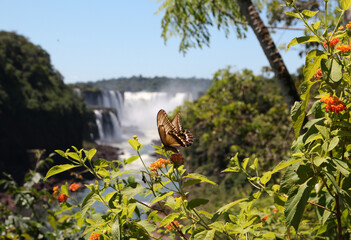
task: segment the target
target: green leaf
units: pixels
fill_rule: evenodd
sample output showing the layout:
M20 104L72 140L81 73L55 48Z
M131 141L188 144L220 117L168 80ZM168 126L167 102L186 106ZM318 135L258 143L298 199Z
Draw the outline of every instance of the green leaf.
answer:
M246 201L249 199L247 198L243 198L245 199L240 199L225 205L219 209L218 209L214 215L211 220L212 222L216 221L218 217L222 214L226 212L231 208L235 206L237 204L241 202Z
M140 193L144 190L144 187L139 183L137 183L135 188L134 186L134 188L129 186L124 188L124 189L121 190L121 193L125 195L129 199Z
M110 166L111 164L110 162L104 159L98 158L100 159L95 160L93 163L94 167L97 168L101 168Z
M329 129L327 127L319 125L315 125L315 126L321 134L325 140L329 139Z
M214 239L215 235L215 230L205 230L200 232L195 235L194 240L202 240L207 239L205 240L210 240Z
M204 205L208 203L210 201L207 199L192 199L188 204L188 206L186 206L190 209L193 209L201 205Z
M61 193L68 195L68 183L66 182L65 184L61 185Z
M57 229L57 222L54 216L49 214L47 216L48 221L53 229L56 231Z
M245 171L247 166L247 165L249 161L249 158L245 158L243 162L242 167Z
M164 218L163 219L159 224L159 227L165 226L166 225L181 217L181 213L180 213L174 212L176 213L172 213L168 215Z
M293 226L295 229L297 231L306 205L315 182L315 178L314 180L313 178L303 184L297 189L293 191L289 195L287 200L285 204L285 212L286 221L288 226Z
M157 197L154 199L153 200L150 205L151 205L164 199L168 197L169 196L171 196L175 193L172 191L170 192L169 192L161 196Z
M197 184L201 182L201 180L197 179L188 179L190 180L186 180L183 185L184 188L191 185Z
M328 147L328 151L331 151L338 145L339 141L339 137L335 136L330 142Z
M96 153L98 151L94 148L93 148L89 150L87 156L90 161Z
M285 11L285 14L291 16L295 17L302 20L301 16L297 13L292 12L288 11Z
M49 170L46 175L44 179L45 180L52 176L57 174L68 170L76 167L79 167L79 165L68 164L64 164L62 165L58 165L54 166L51 168Z
M327 59L327 55L323 51L316 49L311 49L306 56L305 64L303 69L304 79L306 80L310 80L317 71L321 64L321 60L323 59Z
M147 220L141 220L143 221L139 221L135 223L144 229L144 231L146 231L150 236L154 235L152 234L156 229L156 225L152 223Z
M77 154L79 153L73 152L70 152L66 153L67 156L73 159L78 161L79 163L81 160L81 159L79 155Z
M316 15L318 12L318 11L303 10L302 13L307 20L312 17Z
M264 185L271 179L272 173L273 172L269 171L267 173L266 171L260 179L260 182Z
M285 161L280 162L273 170L272 173L274 173L278 172L283 169L293 164L301 161L305 159L306 158L292 158L290 159L289 159Z
M342 70L342 66L340 63L333 59L322 59L321 62L321 66L323 74L329 76L330 80L335 83L339 82L342 78L343 77Z
M327 162L327 158L325 157L318 156L316 157L315 158L313 162L317 167L321 165L322 163L326 163Z
M33 240L33 238L27 233L23 233L22 232L21 237L25 238L25 240ZM17 239L16 237L15 239Z
M201 182L206 182L214 185L218 185L216 183L210 180L205 176L197 173L193 173L189 174L183 177L185 178L189 178L201 180Z
M297 100L291 109L291 115L293 122L293 126L296 139L299 135L305 117L306 101L300 101L299 103Z
M350 171L349 170L348 165L347 163L337 159L332 159L332 161L335 165L336 169L343 175L346 177L348 177L350 175Z
M111 228L111 230L112 240L120 240L121 238L121 231L119 217L120 216L116 215L112 225Z
M60 150L55 150L55 152L59 154L61 156L65 158L66 158L66 153L64 151Z
M129 139L128 142L136 151L139 151L141 149L143 145L138 142L137 140L133 139Z
M351 1L349 0L341 0L340 3L343 10L348 10L351 6Z
M296 45L309 42L320 42L319 38L317 36L313 35L311 35L307 36L297 37L290 41L290 42L287 47L287 50L285 51L288 51L290 47Z
M89 209L89 208L97 201L93 198L97 196L95 193L91 192L90 191L84 199L83 199L81 207L81 215L83 219L85 215Z
M129 164L135 161L140 157L137 156L133 156L124 161L125 164Z

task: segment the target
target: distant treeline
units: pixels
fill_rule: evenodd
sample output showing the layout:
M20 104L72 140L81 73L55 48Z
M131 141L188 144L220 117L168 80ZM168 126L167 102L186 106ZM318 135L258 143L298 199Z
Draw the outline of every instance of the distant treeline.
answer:
M144 77L140 75L141 76L133 76L128 78L124 77L98 81L94 82L78 83L72 85L73 87L77 87L82 90L105 89L115 90L122 91L130 91L134 92L141 91L156 91L179 92L201 92L206 91L209 87L211 85L212 81L208 79L190 78L178 78L158 77L158 76L151 78Z

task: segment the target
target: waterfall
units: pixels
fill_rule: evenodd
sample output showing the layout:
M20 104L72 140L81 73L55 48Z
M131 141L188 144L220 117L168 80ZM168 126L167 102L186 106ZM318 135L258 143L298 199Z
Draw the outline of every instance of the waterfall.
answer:
M123 126L137 126L144 129L155 129L156 123L156 117L157 113L160 109L164 109L166 112L173 111L176 107L181 105L187 100L193 100L192 93L180 93L158 92L124 92L124 108L125 110L123 114L122 123Z
M126 92L122 93L118 91L110 90L101 90L97 91L87 91L83 94L87 105L95 109L96 121L99 133L99 141L104 142L118 142L123 139L127 139L134 135L142 136L148 131L157 134L156 123L156 117L157 113L160 109L164 109L167 112L173 111L176 107L181 105L187 100L191 101L195 98L192 93L180 92L175 93L165 92Z
M101 110L94 110L95 115L96 119L96 123L98 128L99 138L99 139L103 139L105 138L104 136L104 132L102 124L103 123L102 114Z
M99 141L104 142L115 142L121 139L122 134L121 125L121 117L123 114L123 98L121 93L117 91L109 90L100 90L98 91L86 91L84 94L84 98L88 106L93 108L96 117L96 121L99 133Z

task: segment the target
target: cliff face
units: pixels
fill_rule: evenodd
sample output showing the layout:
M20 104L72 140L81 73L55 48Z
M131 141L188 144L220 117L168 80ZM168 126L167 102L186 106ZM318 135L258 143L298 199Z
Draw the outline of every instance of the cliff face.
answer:
M76 96L73 90L64 84L62 76L51 64L49 55L42 48L31 43L25 37L12 33L2 31L0 34L0 127L0 172L4 171L13 174L16 180L21 180L31 164L28 158L27 150L35 148L38 149L46 149L48 154L55 149L65 149L73 145L79 147L82 145L83 132L86 113L84 102Z

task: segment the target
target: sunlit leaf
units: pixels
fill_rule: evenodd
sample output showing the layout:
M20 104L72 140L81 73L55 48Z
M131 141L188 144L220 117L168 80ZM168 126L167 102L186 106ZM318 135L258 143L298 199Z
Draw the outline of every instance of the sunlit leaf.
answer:
M50 169L47 173L44 179L45 180L52 176L57 174L68 170L79 166L79 165L68 164L64 164L62 165L56 165L51 168Z
M309 42L321 42L317 36L313 35L309 35L309 36L296 37L292 40L290 42L287 47L287 50L285 51L288 51L290 47L296 45Z
M218 185L216 183L210 180L205 176L197 173L193 173L189 174L183 177L186 178L190 178L194 179L201 180L201 182L206 182L214 185Z
M343 10L348 10L351 6L351 1L349 0L341 0L340 3Z

